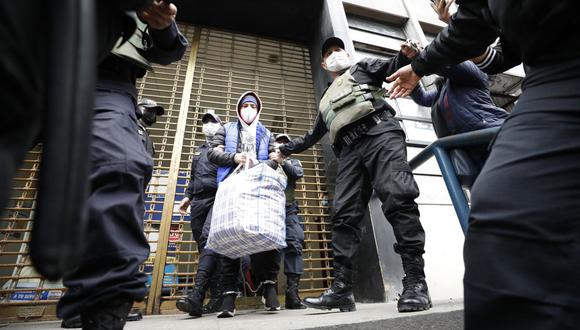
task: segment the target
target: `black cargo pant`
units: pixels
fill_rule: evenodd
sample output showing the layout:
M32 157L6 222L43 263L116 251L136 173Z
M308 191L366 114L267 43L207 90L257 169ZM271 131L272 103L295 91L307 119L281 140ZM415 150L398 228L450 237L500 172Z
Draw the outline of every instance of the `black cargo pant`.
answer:
M215 199L215 193L209 197L207 196L203 196L199 197L193 196L190 206L190 211L191 227L193 236L196 242L197 242L198 250L201 254L206 245L207 239L207 235L209 232L209 226L205 235L203 235L206 219L211 216L210 210L212 209Z
M374 189L382 203L382 208L386 218L392 226L397 242L394 246L395 251L403 256L421 256L424 252L425 234L420 222L418 207L414 200L419 196L419 190L407 161L405 137L403 131L384 131L374 135L365 135L361 137L352 144L341 149L338 160L335 201L335 213L332 219L332 244L335 268L344 268L347 272L353 269L353 257L356 253L360 242L360 223L368 206L371 194Z
M211 281L210 290L219 291L217 285L221 279L221 274L222 264L221 260L222 256L214 251L210 249L205 248L211 226L212 210L214 197L211 202L212 206L208 209L203 222L201 230L199 233L199 238L195 238L198 243L199 258L196 279L200 276ZM191 211L192 217L192 231L193 229L193 216L194 212L192 207ZM213 297L218 292L212 292ZM194 238L196 234L194 231Z
M283 249L284 259L284 274L294 274L298 275L303 274L304 270L303 261L303 255L304 230L301 224L301 220L298 214L299 210L297 203L295 202L286 206L286 241L287 247Z
M504 124L494 144L489 158L473 187L469 229L464 246L465 272L464 282L465 298L465 329L578 329L580 322L580 191L580 78L558 82L553 75L546 75L553 82L526 89L511 115ZM527 77L533 77L532 71Z
M74 272L65 276L63 283L69 289L58 303L58 317L70 317L78 314L84 309L116 299L142 300L147 294L146 284L147 276L138 270L149 254L149 245L143 231L144 195L143 188L150 179L153 166L152 159L146 151L138 133L137 120L135 116L136 101L131 95L107 90L97 90L92 131L91 154L90 194L87 204L89 219L83 257L79 266Z

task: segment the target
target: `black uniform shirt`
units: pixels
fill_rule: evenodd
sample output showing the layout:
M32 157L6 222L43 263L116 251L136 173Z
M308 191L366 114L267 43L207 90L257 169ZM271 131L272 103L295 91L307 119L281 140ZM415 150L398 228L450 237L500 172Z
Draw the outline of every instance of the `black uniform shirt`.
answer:
M188 187L186 191L186 196L190 199L211 196L217 191L217 182L216 180L218 165L209 161L207 154L210 149L210 147L205 143L199 146L193 158L191 168L191 175Z
M138 133L141 135L142 141L146 150L149 155L153 158L155 154L155 149L154 144L147 130L147 128L139 123L138 126Z
M367 84L381 88L386 78L400 67L405 65L411 62L404 56L399 54L392 59L366 58L358 62L349 69L354 79L360 84ZM327 127L319 111L315 121L314 127L302 137L293 139L290 143L281 146L280 150L285 156L295 153L299 153L309 148L321 139L328 131ZM366 135L375 135L389 131L402 131L400 124L394 117L390 117L368 131ZM391 106L383 99L377 99L373 101L374 108L378 111L385 111L394 112ZM343 130L348 129L347 125Z

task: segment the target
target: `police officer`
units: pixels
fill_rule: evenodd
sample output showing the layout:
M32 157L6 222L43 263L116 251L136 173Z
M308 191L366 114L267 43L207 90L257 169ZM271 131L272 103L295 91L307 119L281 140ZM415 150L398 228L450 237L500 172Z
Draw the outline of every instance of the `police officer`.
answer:
M394 115L394 111L384 99L385 90L381 88L385 78L400 65L399 61L409 61L402 55L390 60L366 58L352 66L342 39L331 37L322 46L322 67L331 73L334 80L322 96L314 128L303 136L279 147L280 151L286 156L306 150L328 133L338 158L338 169L336 181L335 214L332 219L332 244L334 255L334 280L332 285L322 296L304 299L305 306L321 309L339 308L342 312L356 310L352 289L353 273L353 258L356 253L360 238L360 224L373 189L381 200L384 214L393 228L397 242L393 248L401 256L405 275L403 282L404 290L398 302L398 311L403 312L426 310L432 306L425 280L423 255L425 235L419 219L418 207L414 200L419 196L419 190L407 161L405 135Z
M287 280L287 288L285 294L285 307L288 309L302 309L306 308L301 302L298 291L299 287L300 278L304 270L302 253L304 240L304 231L301 222L301 218L298 214L299 210L298 204L295 198L296 182L302 178L304 174L301 162L298 159L286 158L281 161L281 167L287 177L286 200L286 239L287 247L283 249L284 265L284 270ZM281 134L276 137L276 144L285 144L291 141L290 137L285 134ZM270 159L278 159L277 153L272 153Z
M141 138L146 151L152 158L155 153L154 143L150 138L147 128L152 126L156 121L157 116L160 116L164 114L164 109L154 101L146 98L143 98L138 104L135 111L138 122L138 132ZM80 315L76 315L76 316L63 319L61 326L63 328L82 328L82 323ZM127 321L136 321L142 319L142 313L137 310L130 312L127 316ZM145 189L147 184L145 184L144 189Z
M164 113L164 108L151 99L142 98L138 105L136 114L138 119L138 132L142 138L143 144L148 154L153 158L155 154L155 148L154 144L149 135L148 128L155 124L158 116L162 116Z
M176 303L178 309L192 316L200 317L204 312L209 313L216 312L221 306L221 295L219 291L219 278L218 274L219 262L219 255L212 251L205 249L211 222L211 210L213 206L217 189L217 182L216 178L218 166L209 160L207 154L211 148L210 143L216 133L223 125L221 119L215 114L208 112L202 118L203 125L202 129L207 141L199 146L194 155L191 167L191 176L186 193L180 204L180 214L185 215L190 206L192 235L198 244L199 256L198 268L193 289L186 298L179 299ZM211 299L207 306L202 306L208 286L211 291Z
M152 170L152 159L146 152L138 132L138 122L135 114L137 103L136 79L143 76L153 62L165 65L178 60L183 56L188 42L180 33L175 22L176 6L155 0L151 6L133 16L137 27L133 36L124 42L121 38L115 48L98 66L98 78L94 109L91 154L90 196L87 202L89 218L84 257L77 269L66 276L63 281L68 290L58 303L58 316L69 317L80 313L84 329L122 329L134 301L142 301L147 293L145 274L139 271L139 266L148 258L149 246L143 232L144 188L150 178Z

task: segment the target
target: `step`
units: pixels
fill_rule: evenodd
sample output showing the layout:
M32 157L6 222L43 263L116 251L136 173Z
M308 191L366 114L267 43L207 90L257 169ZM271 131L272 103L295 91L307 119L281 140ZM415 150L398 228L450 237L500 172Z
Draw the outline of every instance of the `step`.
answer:
M242 310L232 319L219 319L214 315L207 315L200 318L192 318L183 314L146 316L142 321L128 322L125 329L130 330L161 330L194 329L279 330L309 329L316 330L339 329L367 330L374 329L437 330L456 330L463 329L463 305L461 301L446 301L442 302L435 302L433 308L428 311L411 313L397 313L395 302L366 304L357 304L357 311L353 312L325 311L313 309L295 310L283 310L276 313L253 310ZM60 322L28 322L17 324L5 325L2 329L26 330L60 329Z

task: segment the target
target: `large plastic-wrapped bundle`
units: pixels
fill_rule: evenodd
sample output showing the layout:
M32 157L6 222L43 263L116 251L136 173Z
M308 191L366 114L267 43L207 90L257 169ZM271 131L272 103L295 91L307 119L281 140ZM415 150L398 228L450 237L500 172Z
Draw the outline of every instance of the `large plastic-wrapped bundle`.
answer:
M264 164L260 164L238 173L236 171L222 182L219 186L212 212L212 222L206 247L230 258L238 258L242 256L275 249L280 249L286 247L285 236L285 197L286 177Z

